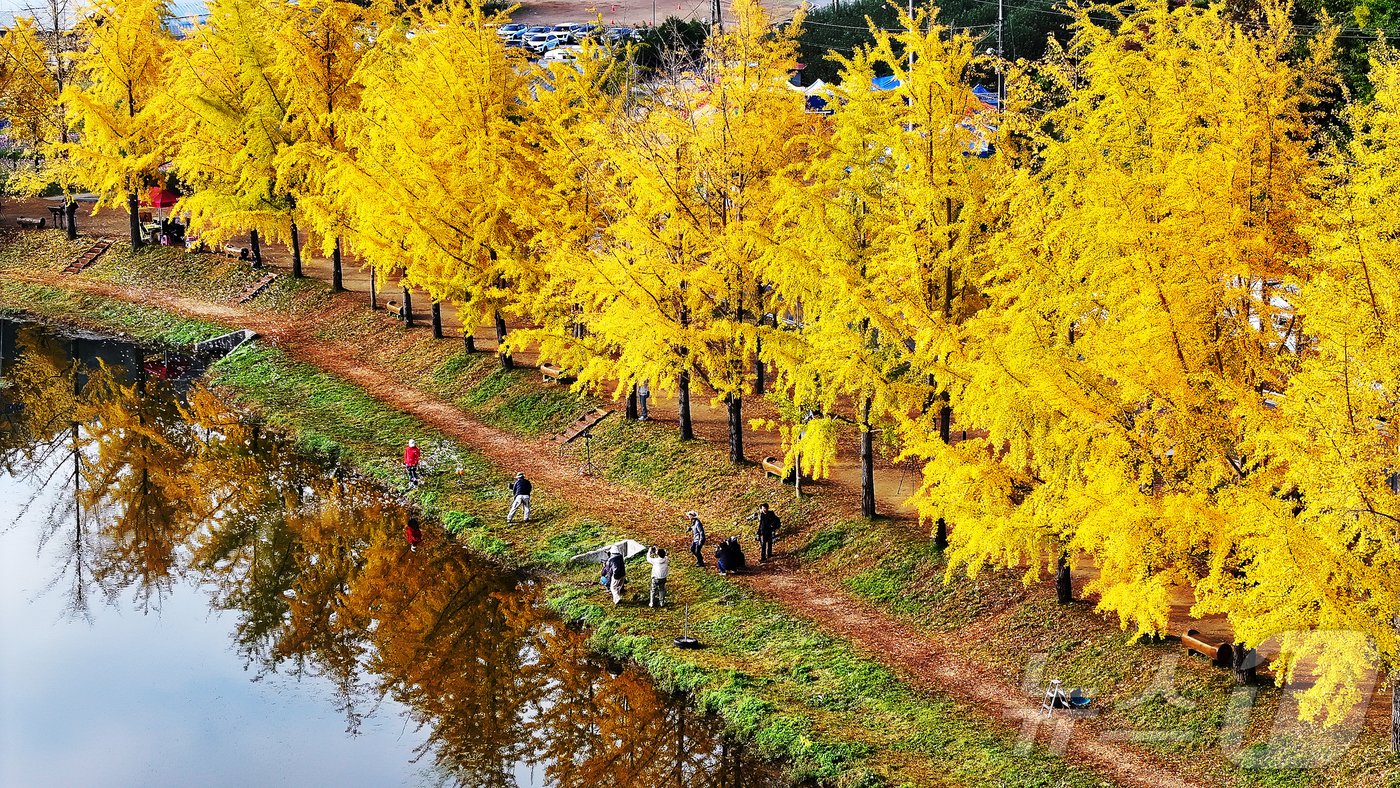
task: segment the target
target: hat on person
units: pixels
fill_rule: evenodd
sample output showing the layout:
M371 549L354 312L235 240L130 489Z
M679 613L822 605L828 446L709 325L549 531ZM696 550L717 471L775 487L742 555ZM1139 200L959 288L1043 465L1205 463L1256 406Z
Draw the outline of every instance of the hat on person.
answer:
M408 442L408 446L413 448L416 444L414 439L410 439Z
M523 478L524 476L523 472L517 472L516 474L516 478Z
M693 510L686 512L686 516L693 518L698 518L698 513Z

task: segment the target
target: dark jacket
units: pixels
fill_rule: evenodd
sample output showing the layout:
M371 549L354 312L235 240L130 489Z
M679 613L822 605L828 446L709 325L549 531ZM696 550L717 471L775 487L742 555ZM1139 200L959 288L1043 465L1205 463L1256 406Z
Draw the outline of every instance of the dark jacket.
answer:
M626 581L626 575L625 562L622 555L615 554L610 556L605 566L604 572L610 582L615 581Z
M512 493L515 495L531 495L532 486L528 479L523 476L514 480L511 486Z
M757 532L758 538L761 540L765 539L770 540L774 538L780 525L780 521L777 515L770 510L759 514Z

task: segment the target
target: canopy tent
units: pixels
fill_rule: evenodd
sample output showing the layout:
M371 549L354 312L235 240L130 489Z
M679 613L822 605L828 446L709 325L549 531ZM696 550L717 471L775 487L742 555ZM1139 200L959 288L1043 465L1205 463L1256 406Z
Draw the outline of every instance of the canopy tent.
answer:
M829 88L823 80L817 79L809 86L805 87L789 83L790 89L805 95L805 108L811 112L826 113Z
M621 541L604 545L593 550L574 556L570 559L572 563L584 563L601 564L616 550L624 550L624 559L630 559L647 551L647 546L634 540L626 539Z

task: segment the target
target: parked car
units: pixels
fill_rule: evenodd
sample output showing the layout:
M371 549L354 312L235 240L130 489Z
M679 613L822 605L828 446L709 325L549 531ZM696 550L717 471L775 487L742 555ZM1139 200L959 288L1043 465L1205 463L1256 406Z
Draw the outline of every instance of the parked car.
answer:
M582 47L575 45L561 45L546 52L540 59L540 63L544 64L557 63L566 63L576 61L581 54Z
M509 23L497 28L496 32L499 37L506 40L516 37L527 29L528 25L521 23Z
M579 29L584 26L580 23L573 23L561 23L553 26L553 32L566 37L572 38Z
M551 32L550 26L538 25L527 27L510 35L504 39L504 43L509 47L526 48L528 39L534 35Z
M551 32L543 32L530 35L524 39L525 48L529 49L538 54L547 52L565 43L558 34Z
M639 37L637 33L634 29L627 27L610 27L604 35L604 40L609 43L616 44L624 43L630 40L635 40Z

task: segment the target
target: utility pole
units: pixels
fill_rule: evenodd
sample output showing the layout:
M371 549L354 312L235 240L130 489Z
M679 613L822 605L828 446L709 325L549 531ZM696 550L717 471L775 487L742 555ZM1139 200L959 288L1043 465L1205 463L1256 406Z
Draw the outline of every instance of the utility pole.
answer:
M711 0L711 21L712 29L718 30L722 24L721 6L722 0Z
M1004 23L1004 0L998 0L997 35L997 72L998 84L997 89L998 111L1003 112L1005 97L1004 68L1004 41L1003 37Z

